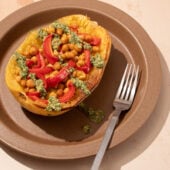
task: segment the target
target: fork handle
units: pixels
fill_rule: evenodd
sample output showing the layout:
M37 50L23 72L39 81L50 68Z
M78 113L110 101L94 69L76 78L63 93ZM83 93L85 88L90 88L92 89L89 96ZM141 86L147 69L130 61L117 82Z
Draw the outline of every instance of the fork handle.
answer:
M102 160L105 152L109 143L111 137L116 125L117 125L119 118L119 116L121 112L120 110L116 110L111 113L112 115L114 112L114 114L111 119L109 123L104 136L101 144L97 154L93 162L93 164L91 168L91 170L98 170Z

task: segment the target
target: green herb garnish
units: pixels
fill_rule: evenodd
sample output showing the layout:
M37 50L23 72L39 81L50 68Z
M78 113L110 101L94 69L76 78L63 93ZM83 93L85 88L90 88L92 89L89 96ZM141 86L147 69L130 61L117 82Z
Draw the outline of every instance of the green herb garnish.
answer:
M91 56L91 63L97 68L103 68L104 64L104 60L98 52L95 56Z
M14 54L16 58L16 61L18 65L21 70L20 74L21 78L26 78L28 74L28 67L26 65L26 57L17 52Z
M47 111L60 111L61 109L61 104L58 100L58 99L53 96L51 96L50 98L49 96L48 103L48 104L46 108Z
M68 26L61 23L57 21L52 24L56 29L61 29L65 32L63 33L68 33L68 35L71 31Z
M58 50L59 47L61 43L60 37L58 36L54 36L54 38L52 40L52 46L53 50Z
M79 88L87 95L89 95L91 93L89 89L87 87L85 82L77 78L72 78L72 81L74 85L78 88Z
M47 35L48 37L48 32L43 29L39 29L38 33L38 37L42 42L44 40Z
M82 129L85 134L89 134L91 131L91 126L87 124L88 125L84 125L82 128Z
M87 50L91 50L90 51L92 50L92 46L88 43L87 42L83 42L83 48Z
M105 114L102 110L98 109L95 109L91 107L89 107L85 104L83 102L79 104L79 107L82 112L86 113L88 117L92 122L97 123L101 123L103 121Z
M92 109L94 108L89 108L88 114L89 112L89 118L92 122L96 123L100 123L104 118L104 112L103 111L98 109L99 110Z
M31 73L30 75L29 73L30 78L34 81L35 85L37 91L40 92L41 96L45 97L47 94L47 92L43 84L43 81L40 79L36 79L36 78L35 74Z

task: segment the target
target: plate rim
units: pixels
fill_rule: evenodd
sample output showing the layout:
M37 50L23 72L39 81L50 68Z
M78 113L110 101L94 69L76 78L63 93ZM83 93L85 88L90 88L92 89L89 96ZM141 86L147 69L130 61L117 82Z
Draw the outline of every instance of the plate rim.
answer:
M99 12L103 13L109 17L112 18L122 25L135 37L138 43L142 48L144 45L144 40L146 39L150 41L150 47L151 51L155 54L155 62L154 66L152 65L148 65L149 76L153 76L154 75L154 71L157 70L158 75L153 78L157 82L157 86L152 89L152 93L154 91L155 100L153 101L152 102L152 108L150 105L150 112L154 110L156 104L159 96L161 85L162 74L161 67L159 59L159 55L155 46L151 39L144 29L143 29L139 23L138 23L131 17L127 14L121 10L111 5L104 3L105 2L93 1L87 0L83 8L81 7L82 3L78 0L75 0L73 3L71 0L67 0L67 2L62 2L61 0L56 2L49 0L48 3L52 2L58 4L59 4L58 8L62 8L65 6L75 8L85 9L92 10L102 10ZM45 8L46 1L39 1L26 6L17 10L5 18L0 22L0 27L1 25L3 30L0 34L0 39L14 26L18 23L25 19L25 17L19 14L21 14L24 10L27 15L26 17L31 17L31 16L36 14L38 9L38 13L45 11L48 11L53 9L57 9L56 7L52 6L52 5L47 8ZM32 156L50 159L69 159L85 157L90 156L95 154L100 143L101 139L97 139L94 141L87 141L87 142L83 144L87 146L85 147L90 147L89 152L84 150L85 154L75 154L70 157L69 155L58 155L57 157L37 154L36 153L32 153L25 151L22 149L15 146L11 145L9 141L8 142L0 137L0 141L1 141L6 144L12 148L21 152ZM134 134L139 128L143 126L143 125L149 117L151 113L146 113L148 114L147 115L144 120L141 121L137 128L130 133L132 134L130 134L120 141L116 141L112 139L110 147L111 148L116 145L121 143ZM19 15L19 16L14 25L10 25L10 21L17 15ZM70 147L70 151L74 151L75 147L73 142L71 145L66 147ZM136 34L136 27L139 31L140 29L141 34L140 35ZM92 142L96 147L93 148L91 147L90 146ZM114 14L117 14L117 16L113 16L113 14L111 16L111 9ZM135 30L130 23L131 23L132 21L135 26ZM149 82L149 87L147 87L146 91L151 85L152 87L152 82ZM108 11L104 10L103 6L107 7ZM144 54L149 53L147 50L143 51ZM115 139L117 135L118 137L117 131L115 131ZM9 131L8 126L5 130ZM16 135L20 138L19 134L14 134ZM131 118L126 121L131 121ZM7 28L9 29L5 30L3 28ZM94 5L98 7L94 8ZM31 13L29 13L31 7ZM137 116L135 119L138 120ZM59 147L56 149L60 149ZM89 5L87 4L92 3ZM121 17L117 17L120 16L121 14ZM38 8L41 7L40 9Z

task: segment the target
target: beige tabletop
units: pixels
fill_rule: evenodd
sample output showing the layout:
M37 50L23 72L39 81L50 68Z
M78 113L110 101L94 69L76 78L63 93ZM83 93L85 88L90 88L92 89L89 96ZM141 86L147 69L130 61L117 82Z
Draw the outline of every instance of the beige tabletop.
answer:
M152 0L102 0L105 2L115 6L127 13L139 22L149 35L158 48L161 58L160 57L163 73L162 87L160 97L157 105L149 120L145 124L138 132L123 143L107 151L101 166L101 170L170 170L170 115L169 117L170 109L170 72L169 74L170 66L170 0L164 0L158 1ZM53 161L37 159L23 155L13 150L12 150L0 143L0 169L11 170L25 170L29 169L46 170L86 170L90 169L94 157L90 157L81 159L60 161ZM3 20L6 16L28 4L36 2L38 0L0 0L0 20Z

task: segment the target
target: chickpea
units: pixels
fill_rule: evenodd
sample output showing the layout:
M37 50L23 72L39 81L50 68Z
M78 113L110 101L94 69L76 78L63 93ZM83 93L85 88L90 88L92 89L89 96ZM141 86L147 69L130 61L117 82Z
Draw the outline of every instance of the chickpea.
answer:
M32 56L36 55L38 53L38 49L34 46L31 46L29 50L29 54Z
M51 91L49 94L49 97L53 97L51 96L56 97L57 97L57 93L55 91Z
M77 45L74 45L74 49L78 52L81 52L82 50L82 48Z
M24 89L25 92L29 92L29 88L27 87L25 88Z
M37 58L38 57L35 56L31 57L31 62L32 60L35 64L37 62Z
M75 55L74 51L70 51L69 54L69 58L74 58L75 56Z
M61 49L63 53L64 52L65 52L69 50L69 48L68 44L64 44Z
M46 65L48 66L46 67L52 67L54 66L50 63Z
M79 60L84 60L85 58L84 52L83 54L82 54L79 56Z
M58 62L56 62L53 66L53 67L55 70L59 70L61 68L61 64Z
M50 34L51 33L55 33L55 28L54 27L50 25L50 26L46 28L46 31Z
M24 87L26 86L26 80L24 79L23 78L20 82L21 86Z
M19 83L21 81L21 77L19 76L20 75L16 76L16 81Z
M84 65L85 64L84 60L77 60L79 61L75 64L79 67L80 67Z
M69 90L69 88L65 88L64 91L64 93L67 93Z
M36 87L35 86L35 84L33 80L32 79L28 79L27 81L26 79L26 86L30 88Z
M35 92L37 90L35 88L31 88L30 87L29 92Z
M61 83L58 85L58 89L64 89L65 85L64 87L64 84Z
M79 56L75 56L74 59L75 62L77 62L79 58Z
M80 80L85 80L86 79L86 75L83 71L77 70L76 75Z
M92 37L92 36L88 34L86 35L85 35L84 39L86 39L84 40L88 42L91 41Z
M100 48L97 46L93 46L92 49L93 52L99 52Z
M26 51L22 52L22 55L28 57L29 57L29 51L25 50Z
M62 54L61 57L62 59L66 59L67 57L66 58L66 53Z
M63 34L61 38L62 45L63 44L68 43L68 38L66 34Z
M59 56L57 55L59 54L57 50L54 50L53 53L55 56Z
M71 79L70 79L68 79L66 83L66 86L70 85L68 84L73 82L72 81Z
M56 31L56 32L58 35L62 35L63 31L61 28L58 28Z
M59 72L57 70L53 71L50 75L50 77L56 76L55 75Z
M74 71L72 74L73 77L76 77L77 73L77 71Z
M77 56L78 52L76 50L72 50L72 53L75 55L73 56Z
M74 53L70 52L66 52L65 55L65 56L67 59L74 58Z
M86 74L84 73L81 75L77 77L81 80L85 80L86 78Z
M39 49L40 54L41 53L43 52L43 48L41 46Z
M63 94L63 89L58 89L56 93L58 97L59 96L62 96Z
M70 50L73 50L74 48L74 44L68 44Z

